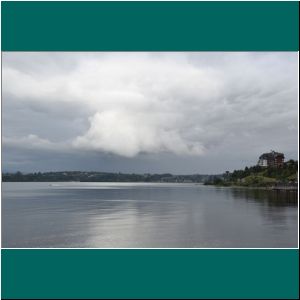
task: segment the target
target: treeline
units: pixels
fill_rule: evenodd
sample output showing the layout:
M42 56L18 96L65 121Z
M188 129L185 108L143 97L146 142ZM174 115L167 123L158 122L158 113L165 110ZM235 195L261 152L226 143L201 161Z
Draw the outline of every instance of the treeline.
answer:
M246 167L242 170L235 170L232 172L226 172L221 176L215 177L211 180L207 180L204 184L209 184L229 186L231 185L254 186L268 186L273 185L279 183L290 184L298 182L298 161L293 160L289 160L280 167L262 167L257 165L250 167Z
M19 172L13 173L2 173L2 181L5 182L64 182L68 181L89 182L183 182L200 183L209 180L210 176L197 174L191 175L173 175L169 173L161 174L138 174L130 173L132 174L120 173L95 172L67 171L65 172L47 172L23 173Z

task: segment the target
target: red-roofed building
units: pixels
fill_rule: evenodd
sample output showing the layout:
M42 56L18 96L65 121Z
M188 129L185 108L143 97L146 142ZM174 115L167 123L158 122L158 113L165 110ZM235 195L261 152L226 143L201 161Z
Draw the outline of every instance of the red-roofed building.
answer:
M265 167L279 167L283 165L284 161L284 154L279 152L271 151L272 152L262 154L259 158L258 163L256 163L260 166Z

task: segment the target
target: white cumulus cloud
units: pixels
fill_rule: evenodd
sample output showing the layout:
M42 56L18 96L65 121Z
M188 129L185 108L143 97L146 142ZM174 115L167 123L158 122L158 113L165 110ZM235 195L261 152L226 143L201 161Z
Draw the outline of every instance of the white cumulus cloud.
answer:
M11 99L15 109L25 107L41 114L49 115L55 123L61 119L82 125L75 136L66 134L64 143L49 140L49 126L41 133L45 136L38 136L33 128L22 137L8 135L3 143L11 142L13 138L21 138L19 144L29 144L35 148L88 150L111 153L127 157L133 157L141 153L173 153L177 155L205 155L210 151L247 143L262 149L268 138L268 146L276 146L276 137L278 146L289 147L293 133L297 131L297 55L292 53L64 53L60 54L22 53L3 53L3 85L4 99ZM290 138L278 136L285 130ZM13 122L7 122L8 126L14 127Z

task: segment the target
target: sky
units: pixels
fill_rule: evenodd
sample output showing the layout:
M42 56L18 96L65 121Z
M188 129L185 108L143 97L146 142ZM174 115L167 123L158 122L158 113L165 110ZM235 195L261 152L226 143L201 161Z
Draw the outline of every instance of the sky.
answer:
M116 172L194 174L217 174L254 165L262 153L272 150L284 152L286 159L298 159L298 56L296 52L88 52L3 52L2 57L2 170L6 172L59 171L70 170Z

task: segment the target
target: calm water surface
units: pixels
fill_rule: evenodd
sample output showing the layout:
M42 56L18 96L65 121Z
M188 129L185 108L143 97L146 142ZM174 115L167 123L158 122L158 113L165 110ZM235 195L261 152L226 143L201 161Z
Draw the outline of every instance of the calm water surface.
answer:
M2 247L83 247L108 248L132 247L136 248L153 247L187 248L198 247L222 248L231 247L297 247L298 210L296 195L259 190L222 188L192 184L114 183L2 183Z

